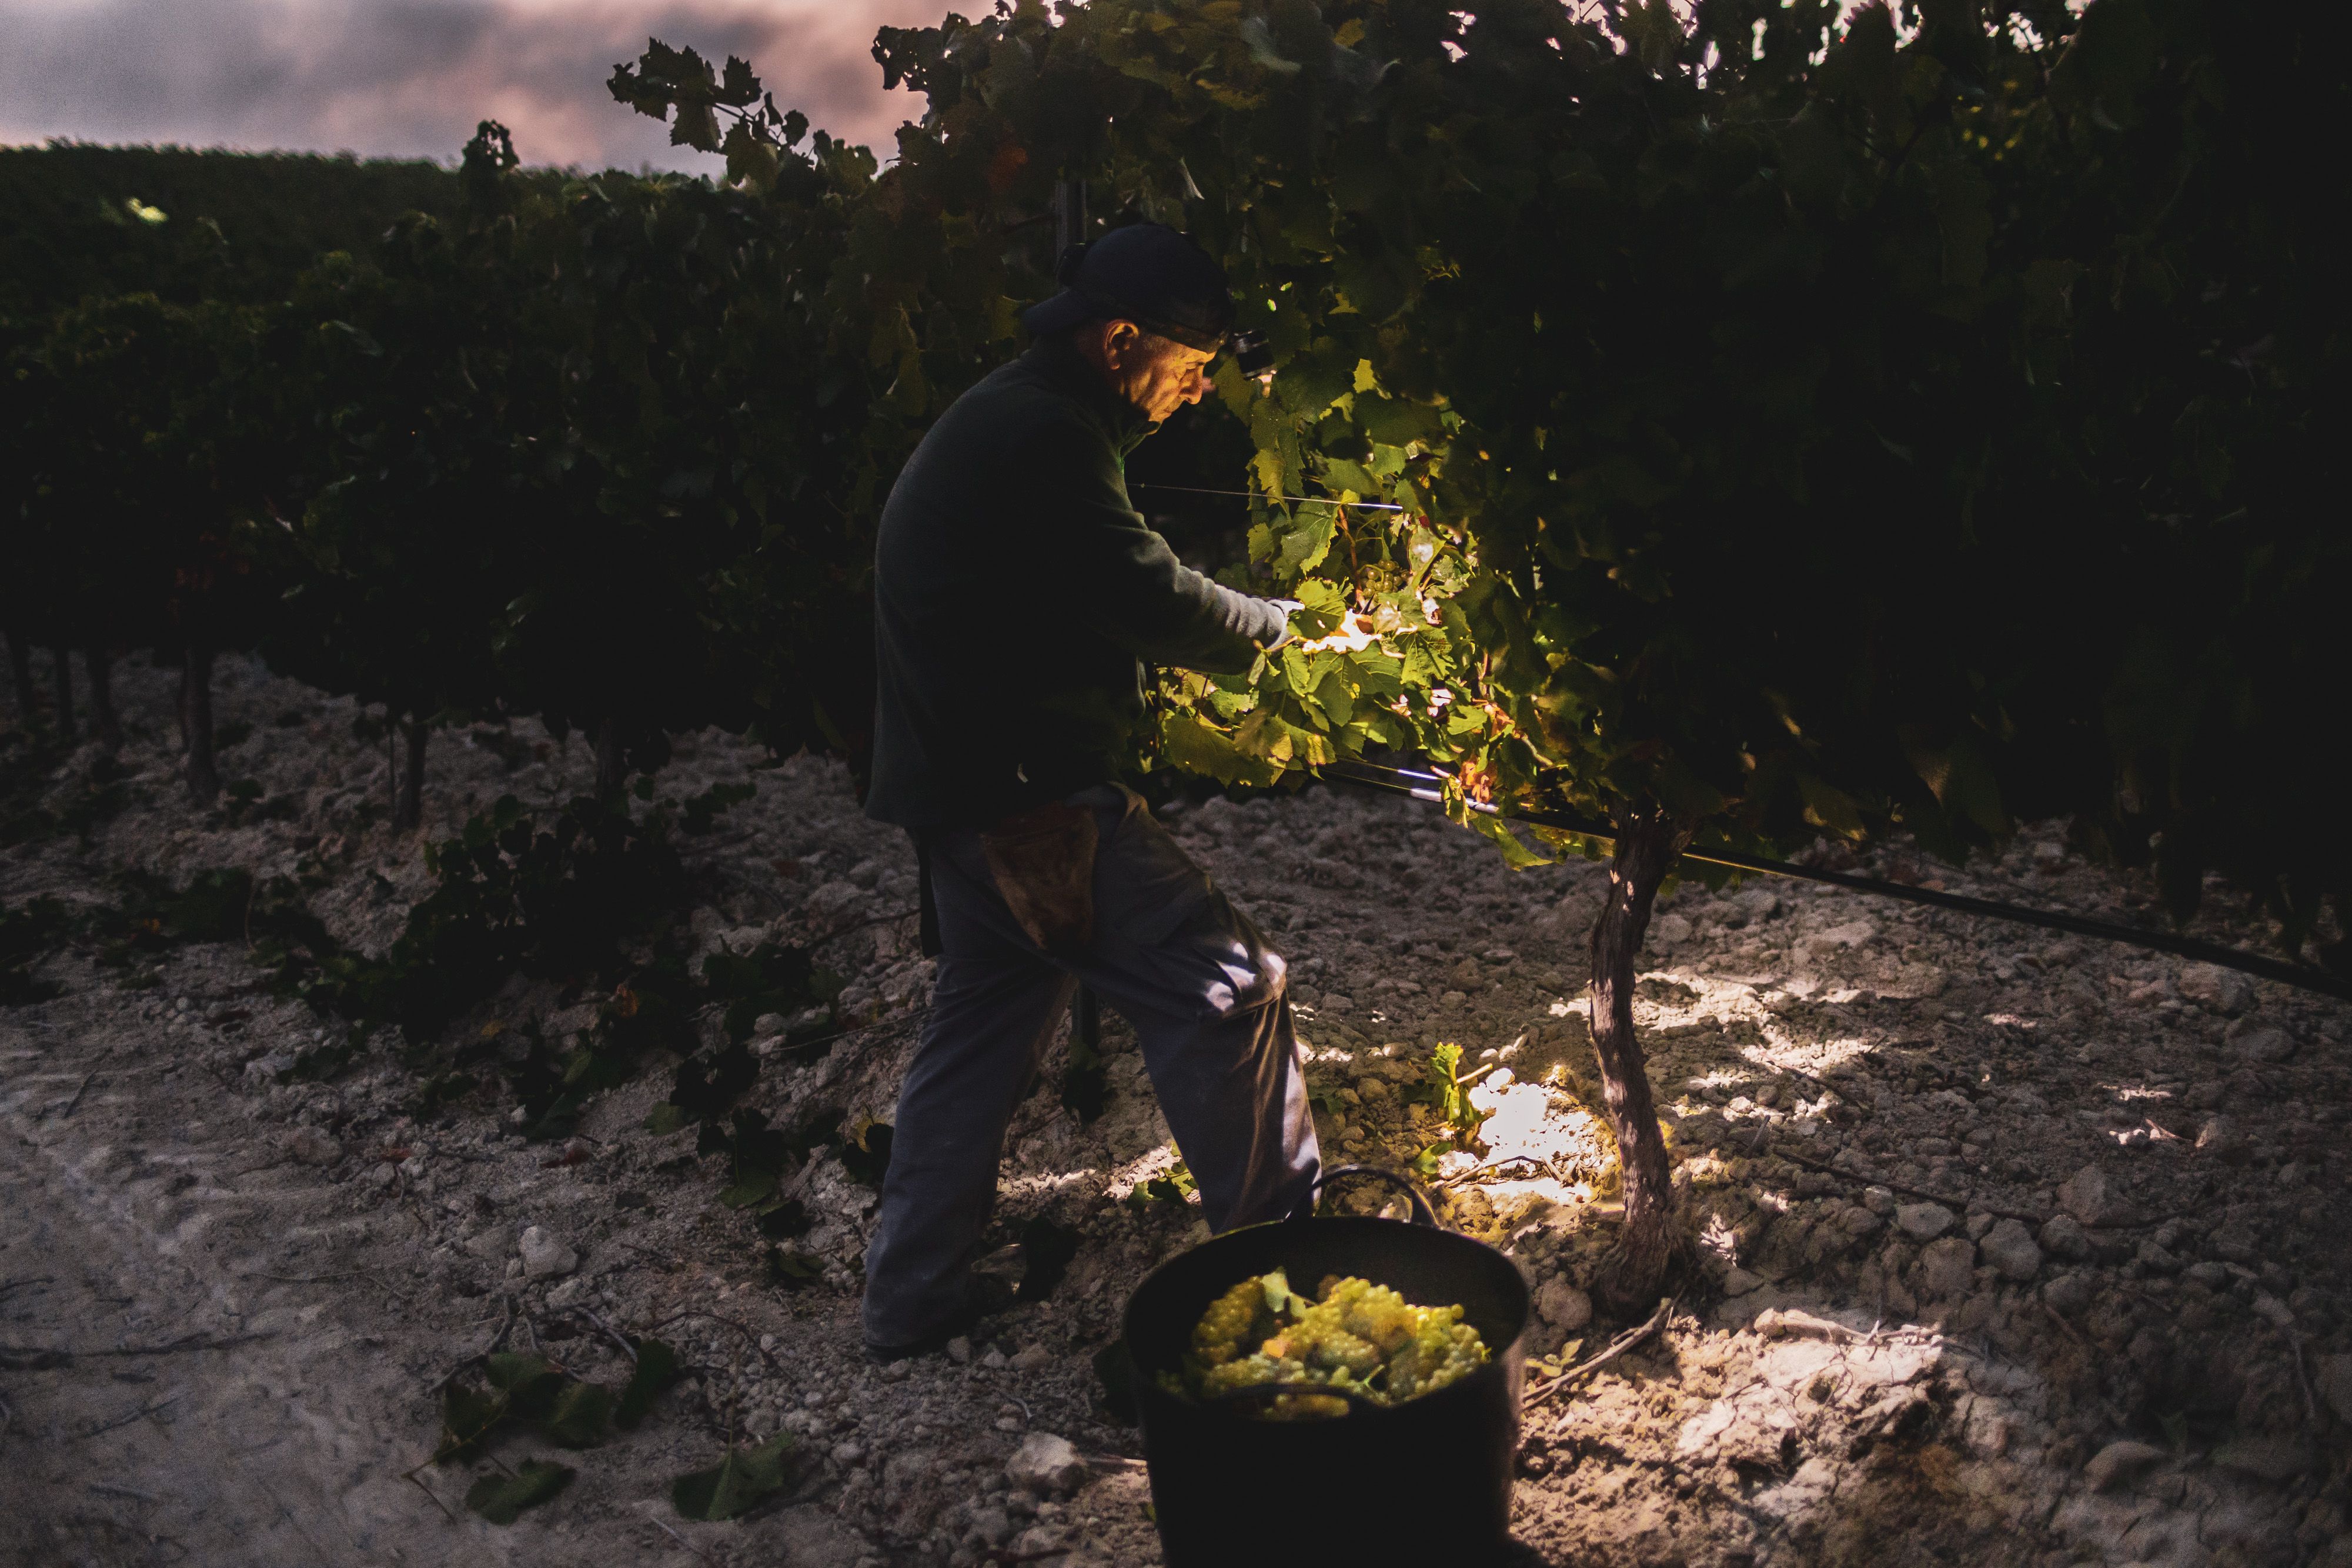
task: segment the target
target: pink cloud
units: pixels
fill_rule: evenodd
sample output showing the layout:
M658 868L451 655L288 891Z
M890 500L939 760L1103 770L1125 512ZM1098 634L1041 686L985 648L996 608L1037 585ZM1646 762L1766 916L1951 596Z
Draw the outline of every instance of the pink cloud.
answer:
M649 34L718 59L731 52L751 59L780 103L802 109L815 124L887 153L896 125L920 113L922 102L903 91L886 93L869 50L876 27L936 23L953 0L659 0L638 5L622 0L0 0L0 142L37 142L55 136L102 141L355 151L364 155L452 157L482 118L504 120L530 162L715 170L717 161L667 145L664 128L614 103L603 85L615 62L635 57Z

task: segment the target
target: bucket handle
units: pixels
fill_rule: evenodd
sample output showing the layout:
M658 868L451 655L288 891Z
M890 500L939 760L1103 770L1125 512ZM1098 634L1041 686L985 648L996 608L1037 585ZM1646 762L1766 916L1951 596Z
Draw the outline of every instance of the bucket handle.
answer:
M1439 1227L1433 1207L1420 1186L1398 1172L1376 1166L1351 1164L1326 1170L1320 1174L1292 1218L1311 1218L1317 1198L1325 1186L1339 1177L1350 1176L1371 1176L1402 1192L1409 1201L1413 1223L1435 1228Z

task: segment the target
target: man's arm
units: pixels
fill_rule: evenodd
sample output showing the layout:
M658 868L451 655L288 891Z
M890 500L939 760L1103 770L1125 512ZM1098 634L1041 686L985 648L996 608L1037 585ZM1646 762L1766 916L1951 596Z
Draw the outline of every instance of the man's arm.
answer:
M1015 470L1029 478L1039 549L1052 552L1054 570L1074 588L1069 610L1085 626L1150 662L1221 673L1247 669L1262 648L1276 644L1286 635L1287 615L1274 603L1230 590L1181 564L1169 546L1128 503L1116 461L1100 437L1075 420L1054 422L1023 444Z

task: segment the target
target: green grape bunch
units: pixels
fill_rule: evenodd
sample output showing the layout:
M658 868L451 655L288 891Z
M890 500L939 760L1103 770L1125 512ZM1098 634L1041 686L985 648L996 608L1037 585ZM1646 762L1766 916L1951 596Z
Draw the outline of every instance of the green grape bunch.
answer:
M1319 1385L1339 1391L1329 1396L1298 1393L1277 1394L1258 1414L1276 1420L1323 1419L1347 1415L1350 1397L1382 1406L1394 1406L1444 1388L1487 1363L1490 1353L1460 1305L1416 1306L1393 1290L1358 1277L1326 1276L1312 1299L1292 1291L1284 1270L1240 1281L1211 1303L1195 1327L1182 1373L1162 1373L1162 1387L1197 1399L1216 1400L1243 1389L1271 1385Z

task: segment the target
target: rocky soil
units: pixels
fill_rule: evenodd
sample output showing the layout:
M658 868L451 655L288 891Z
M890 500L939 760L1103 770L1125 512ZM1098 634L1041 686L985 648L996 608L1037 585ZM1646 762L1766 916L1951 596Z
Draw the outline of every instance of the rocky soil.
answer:
M571 1140L533 1143L487 1092L433 1105L388 1033L323 1082L289 1071L334 1037L236 943L184 946L130 971L64 950L35 972L63 994L0 1011L0 1561L31 1563L1055 1563L1090 1568L1158 1562L1135 1434L1103 1411L1090 1364L1142 1272L1202 1235L1194 1207L1136 1194L1176 1160L1129 1038L1109 1027L1109 1105L1088 1125L1059 1102L1059 1051L1021 1114L1002 1175L1003 1239L1042 1214L1080 1236L1060 1288L939 1355L877 1370L859 1355L856 1273L876 1197L827 1152L791 1176L821 1279L778 1281L750 1218L716 1202L725 1161L643 1126L670 1082L663 1063L595 1102ZM1528 1562L1606 1564L2019 1563L2352 1564L2352 1254L2336 1228L2352 1195L2352 1013L2341 1005L2197 965L1789 883L1681 888L1662 905L1639 1009L1699 1263L1656 1334L1528 1412L1516 1529ZM1440 1040L1484 1066L1485 1151L1443 1158L1445 1218L1510 1252L1538 1290L1533 1353L1571 1365L1627 1325L1596 1321L1586 1288L1612 1232L1612 1152L1594 1109L1581 948L1601 873L1583 862L1513 874L1486 845L1408 800L1315 789L1294 798L1170 808L1171 826L1286 951L1327 1150L1402 1165L1437 1136L1409 1092ZM306 876L311 905L346 942L380 948L430 883L415 838L390 834L384 747L354 737L352 706L231 661L220 679L225 776L259 787L236 813L190 809L172 770L169 672L123 669L125 789L71 827L0 849L0 907L109 902L122 866L180 880L210 866ZM709 736L683 740L663 791L755 779L759 792L696 845L703 947L772 935L822 945L860 1032L819 1057L768 1040L752 1102L782 1123L809 1105L885 1122L929 985L913 932L914 864L901 838L860 820L839 769ZM421 1467L436 1441L438 1380L489 1344L541 1348L587 1378L625 1377L621 1333L675 1343L692 1372L637 1429L577 1453L516 1437L479 1462ZM425 837L444 837L500 793L552 803L590 779L588 749L520 724L436 739ZM2070 858L2054 826L1962 873L1889 850L1879 873L2154 923L2149 889ZM671 1479L772 1433L795 1434L788 1490L731 1523L688 1523L670 1505ZM475 1473L547 1454L578 1469L569 1490L503 1528L463 1510ZM460 1027L578 1031L600 998L516 984ZM96 754L88 747L30 781L17 745L9 800L72 822ZM2205 934L2251 946L2267 934L2218 888Z

